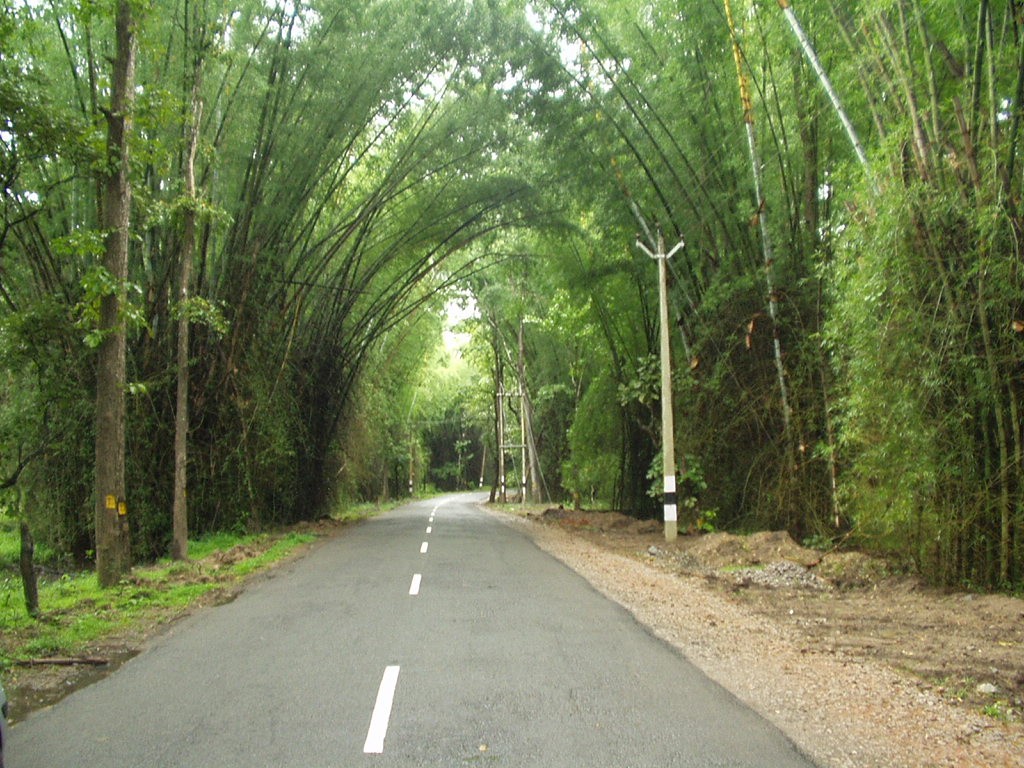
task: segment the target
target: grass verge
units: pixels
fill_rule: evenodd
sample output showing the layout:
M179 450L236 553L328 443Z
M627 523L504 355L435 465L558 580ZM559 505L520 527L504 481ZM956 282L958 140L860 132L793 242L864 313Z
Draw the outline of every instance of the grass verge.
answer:
M286 559L322 536L328 536L347 523L377 514L379 507L352 507L332 518L279 531L254 535L217 534L190 541L188 562L165 560L137 567L116 587L101 590L92 571L39 577L40 617L32 618L26 612L14 545L9 539L16 534L10 525L0 526L0 673L18 718L37 706L45 706L135 654L147 636L196 607L232 600L245 579ZM82 672L92 664L102 671L98 674Z
M131 631L142 625L158 624L189 608L211 593L236 586L243 577L279 561L317 538L315 533L284 532L254 536L218 536L189 543L192 559L186 562L161 561L152 565L138 566L116 587L104 590L99 587L94 573L64 574L57 578L39 579L40 615L36 620L26 614L20 577L8 570L0 578L0 672L14 665L46 657L74 657L88 652L90 645L112 634Z
M105 634L129 627L138 620L186 609L211 592L235 586L243 578L279 562L307 544L345 524L365 519L393 506L368 504L345 507L330 518L270 533L240 535L221 532L189 541L189 561L178 562L167 559L134 567L129 577L112 589L99 589L94 572L66 573L56 576L39 576L40 618L34 619L26 614L20 577L17 568L19 542L15 521L0 517L0 673L14 662L43 654L73 654ZM50 559L45 552L36 562Z

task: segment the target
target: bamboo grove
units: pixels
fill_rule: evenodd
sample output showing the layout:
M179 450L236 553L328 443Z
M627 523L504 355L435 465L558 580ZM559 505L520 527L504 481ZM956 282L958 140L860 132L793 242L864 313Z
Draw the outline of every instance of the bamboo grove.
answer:
M1024 585L1024 312L1021 121L1024 96L1024 3L992 0L699 0L377 0L288 3L206 0L5 1L0 19L0 359L5 383L0 408L0 477L5 515L26 521L54 550L82 564L103 559L103 524L124 532L124 559L186 554L190 533L295 522L325 513L338 497L379 499L428 481L442 489L499 485L499 465L539 497L656 515L660 457L656 267L633 243L644 226L686 246L669 262L681 523L687 528L784 528L803 540L883 551L937 583L1011 589ZM441 317L456 296L469 304L464 368L445 367ZM506 418L525 427L523 459L501 451L495 425ZM123 435L105 443L104 407L121 398ZM109 457L123 465L123 486L104 480Z

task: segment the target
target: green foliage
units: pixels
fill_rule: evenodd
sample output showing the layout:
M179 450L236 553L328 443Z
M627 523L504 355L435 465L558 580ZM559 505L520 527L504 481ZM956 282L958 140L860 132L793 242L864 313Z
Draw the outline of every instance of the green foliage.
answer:
M874 221L852 228L836 273L837 304L828 340L843 365L843 449L857 460L844 488L846 502L855 513L860 534L885 548L911 551L919 567L944 573L966 567L953 552L976 535L992 536L991 519L998 489L992 462L998 460L997 409L1006 407L990 376L1002 366L995 348L987 345L974 321L963 313L983 300L987 311L999 314L1019 288L1013 275L982 262L990 213L965 211L956 199L919 187L901 198L892 193ZM921 252L920 232L927 231L936 248L953 255L947 271L940 264L924 270L929 254ZM991 568L993 552L989 552L974 567ZM987 581L984 570L967 577ZM1008 352L1006 335L999 346Z
M452 491L476 487L480 468L480 457L483 433L489 430L491 418L488 393L482 390L481 377L463 356L463 350L454 345L456 339L442 335L441 343L425 354L417 373L408 415L408 430L417 437L421 452L413 472L413 477L430 483L439 490Z
M104 299L113 296L121 297L120 308L119 330L132 331L146 328L146 321L144 311L140 305L127 299L143 295L141 286L127 281L117 281L106 268L99 264L94 264L86 271L81 280L82 297L75 309L76 325L84 333L83 342L88 348L97 349L112 331L100 329L101 305Z
M943 395L941 360L914 330L922 331L921 304L915 299L917 272L910 264L904 219L908 212L897 208L887 217L879 218L872 229L882 241L858 242L853 259L840 259L837 274L837 301L829 341L834 347L842 336L842 354L847 369L842 374L850 389L842 401L843 450L857 454L856 472L867 482L845 485L846 502L857 506L859 523L866 527L865 535L896 543L909 534L920 502L935 495L939 457L934 450L941 446L937 423L930 418L928 401Z
M190 323L207 326L215 337L222 337L228 334L229 323L226 317L223 305L217 305L203 297L191 296L184 304L180 303L176 304L170 316L175 320L185 315Z
M615 495L619 469L619 444L616 438L620 435L619 419L621 413L614 384L608 377L599 377L589 386L579 404L569 434L569 444L570 456L562 467L562 482L567 491L593 503L597 502L610 503Z
M54 655L76 655L100 638L136 627L144 629L187 608L208 593L231 585L247 575L267 568L315 539L315 535L289 532L270 535L237 537L226 534L203 538L190 544L193 560L187 563L164 562L145 568L136 569L131 578L114 589L100 589L93 573L67 573L55 578L44 578L40 584L40 602L43 618L36 621L25 614L20 593L20 581L6 576L6 569L0 561L0 668L11 660Z
M15 575L19 565L21 549L21 542L19 525L20 521L7 509L0 512L0 579L9 579L13 582L18 580ZM34 560L37 564L49 567L58 566L61 560L60 553L55 551L44 542L35 542Z
M656 267L632 245L645 225L687 245L669 262L677 454L687 456L686 497L698 526L786 528L799 538L844 536L912 558L922 571L947 584L1019 585L1024 573L1021 351L1021 92L1019 24L1011 6L918 2L910 15L885 2L852 3L839 18L815 0L800 14L869 152L873 181L857 163L840 124L778 10L739 15L765 199L756 201L728 31L718 8L677 2L549 4L525 14L520 3L385 0L346 4L327 15L296 5L180 8L158 3L139 20L138 90L130 137L133 198L129 279L115 282L98 265L104 249L97 175L103 171L112 20L108 7L87 3L5 6L0 13L0 249L0 480L10 481L10 504L52 550L85 565L91 551L93 372L102 299L123 294L131 388L127 455L135 552L144 559L162 554L170 537L178 318L190 320L189 524L197 531L249 531L322 513L339 497L383 500L414 482L454 488L476 483L484 450L494 460L493 388L516 386L521 325L537 452L551 495L580 494L643 516L657 512L647 475L659 447ZM440 354L441 313L453 292L471 296L480 313L463 363ZM769 316L760 223L774 241L775 318ZM197 116L196 194L186 194L186 135ZM178 305L180 266L192 253L191 299ZM783 424L779 363L792 407L791 425Z
M698 532L710 533L715 531L718 514L717 509L703 506L702 498L708 488L700 461L695 455L685 455L680 467L676 467L677 505L682 527L690 526ZM660 501L663 495L664 481L662 452L658 451L647 472L648 488L647 494L651 498Z
M1017 710L1008 700L1002 700L985 705L980 709L983 715L999 722L1005 723L1014 722Z

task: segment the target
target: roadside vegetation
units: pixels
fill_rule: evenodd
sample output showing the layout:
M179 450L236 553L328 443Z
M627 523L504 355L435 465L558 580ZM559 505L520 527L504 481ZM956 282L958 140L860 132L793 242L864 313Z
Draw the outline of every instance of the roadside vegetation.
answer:
M639 520L661 514L660 445L673 439L681 523L687 530L786 530L795 540L866 549L907 563L931 584L1011 592L1024 586L1024 23L1019 2L890 0L736 0L681 3L676 0L408 0L200 3L175 0L0 0L0 504L29 529L42 559L89 570L117 593L162 557L194 562L189 546L221 531L253 533L317 519L341 502L387 500L435 486L445 490L486 487L501 501L524 494L569 507L607 506ZM680 247L667 265L676 435L660 434L658 269L637 245L637 233Z
M217 533L190 542L190 560L178 561L167 558L137 567L114 588L100 588L94 571L63 571L60 560L45 552L39 559L39 616L28 615L17 567L19 537L10 519L0 517L0 675L8 676L15 668L34 665L106 664L109 660L100 649L127 637L136 642L161 624L173 620L196 606L230 599L246 578L274 566L350 520L371 515L374 509L364 506L339 517L258 534Z

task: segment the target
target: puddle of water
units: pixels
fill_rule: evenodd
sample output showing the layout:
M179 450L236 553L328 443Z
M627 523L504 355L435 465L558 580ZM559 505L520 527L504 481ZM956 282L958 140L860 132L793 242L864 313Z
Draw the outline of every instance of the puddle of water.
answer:
M102 665L86 664L64 667L55 665L44 671L37 669L25 674L23 681L13 680L6 685L10 704L10 723L14 724L22 720L33 711L52 706L73 692L99 681L115 671L124 663L138 654L138 649L120 648L110 650L102 655L108 662Z

